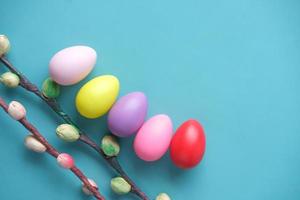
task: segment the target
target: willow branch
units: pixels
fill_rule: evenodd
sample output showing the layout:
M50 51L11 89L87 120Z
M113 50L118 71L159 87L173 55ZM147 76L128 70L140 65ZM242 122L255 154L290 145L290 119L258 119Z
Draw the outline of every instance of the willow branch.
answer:
M35 138L45 146L47 150L46 150L48 154L49 154L55 158L57 158L60 153L49 143L37 129L34 125L32 125L25 117L18 121L18 122L22 124L25 128L31 132ZM74 165L70 170L72 171L93 194L96 199L100 200L104 200L104 198L97 189L92 186L89 182L87 178L79 168L78 168ZM8 106L2 98L0 96L0 105L3 110L7 113L8 113Z
M57 115L61 117L64 122L70 124L74 126L79 130L80 136L79 140L89 146L102 156L110 166L110 167L114 169L117 174L118 174L128 182L131 186L131 192L143 200L147 200L149 199L144 192L136 186L137 185L133 182L122 168L117 158L118 157L110 157L106 156L102 150L97 144L96 142L95 142L85 134L83 130L78 127L76 123L74 123L70 116L64 112L60 105L56 100L57 99L52 99L46 98L38 88L37 86L30 82L28 78L24 75L15 67L3 56L0 60L7 68L9 70L14 73L18 75L20 79L20 86L30 92L34 94L44 101Z

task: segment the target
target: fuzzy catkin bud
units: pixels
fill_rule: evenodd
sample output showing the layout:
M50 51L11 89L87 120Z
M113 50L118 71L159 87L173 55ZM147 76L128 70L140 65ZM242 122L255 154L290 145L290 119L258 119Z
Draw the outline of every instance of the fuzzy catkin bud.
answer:
M0 35L0 57L8 52L10 48L10 43L8 39L5 35Z
M26 110L22 104L16 101L13 101L9 104L8 109L8 113L12 118L16 120L20 120L24 118L25 118L26 114Z
M58 155L57 160L58 164L62 167L66 169L69 169L73 167L74 165L74 161L71 155L70 155L66 153L62 153Z
M171 198L165 193L160 193L156 198L156 200L171 200Z
M107 136L104 136L101 142L101 148L105 154L106 155L110 157L115 156L117 156L119 154L120 150L120 146L118 142L115 137L114 137L110 135L105 135Z
M20 82L20 78L15 74L11 72L7 72L3 74L0 77L0 82L1 82L6 86L10 88L14 88L18 86Z
M129 193L131 190L131 185L129 184L128 183L124 178L120 177L116 177L111 180L111 187L113 191L117 194L122 195Z
M60 92L60 85L59 85L50 78L47 78L43 83L42 88L42 92L45 97L50 98L55 98L59 96Z
M78 129L73 126L69 124L62 124L58 126L56 130L56 133L59 138L67 142L73 142L78 140L80 136Z
M92 195L93 193L89 190L87 186L83 184L82 189L83 192L87 195ZM98 189L98 187L94 180L90 179L88 179L88 181L97 191Z
M28 135L28 137L27 135L24 141L25 146L29 149L33 151L38 153L42 153L46 151L47 149L45 145L43 144L32 135Z

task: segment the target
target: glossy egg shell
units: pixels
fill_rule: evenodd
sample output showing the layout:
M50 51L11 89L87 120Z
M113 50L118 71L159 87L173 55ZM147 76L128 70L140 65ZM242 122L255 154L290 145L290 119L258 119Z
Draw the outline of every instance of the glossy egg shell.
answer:
M146 116L147 112L147 99L144 93L140 92L132 92L120 98L113 106L109 112L108 117L108 125L111 132L115 135L121 137L127 137L135 133L142 125Z
M97 55L96 51L92 48L87 46L73 46L61 50L54 55L51 59L49 65L49 72L52 79L57 83L61 85L72 85L77 83L86 77L91 71L94 67L97 59Z
M140 129L137 134L134 140L134 149L137 156L143 160L148 161L154 161L160 159L167 151L171 141L173 133L172 121L167 115L161 114L153 117L148 120L144 124Z
M195 120L188 120L181 125L177 130L174 135L171 142L170 148L170 152L171 158L174 164L179 167L185 169L195 167L202 159L204 155L206 144L205 134L203 129L200 123Z
M81 87L77 94L76 99L76 107L79 113L84 117L93 119L105 115L111 107L115 101L118 95L119 91L119 83L118 79L114 76L110 75L102 75L104 76L99 76L91 80Z

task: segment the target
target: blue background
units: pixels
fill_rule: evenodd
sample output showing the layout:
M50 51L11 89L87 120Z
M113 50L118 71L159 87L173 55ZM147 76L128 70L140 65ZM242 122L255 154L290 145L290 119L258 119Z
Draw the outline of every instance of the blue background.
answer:
M138 90L143 91L148 95L150 105L148 117L160 113L168 113L173 120L175 128L188 118L196 118L204 125L207 137L207 149L205 157L200 166L188 171L182 171L173 166L168 155L158 162L146 163L136 157L131 146L132 139L123 139L120 161L128 173L153 200L158 192L168 192L173 199L206 200L252 200L281 199L295 200L300 198L300 92L300 0L188 0L184 1L164 0L105 1L101 0L50 0L46 1L34 0L30 1L0 0L0 32L9 36L12 48L8 56L12 63L39 86L48 75L48 63L53 54L63 48L78 44L85 44L94 47L99 55L96 68L86 79L75 86L64 88L59 99L66 111L97 141L107 132L105 123L106 119L87 120L78 115L73 104L76 91L88 80L100 74L112 74L117 76L121 83L121 95ZM51 157L30 152L23 147L23 139L28 132L0 111L0 159L0 199L22 200L27 199L60 200L71 199L76 200L89 199L80 192L77 178L57 166L55 160ZM114 174L94 152L82 144L65 144L56 138L54 131L60 120L38 99L20 88L9 90L0 85L0 95L7 101L18 100L27 107L28 117L55 147L74 156L79 167L96 180L107 199L134 199L131 195L118 197L111 192L109 185L110 179ZM2 66L0 72L6 72Z

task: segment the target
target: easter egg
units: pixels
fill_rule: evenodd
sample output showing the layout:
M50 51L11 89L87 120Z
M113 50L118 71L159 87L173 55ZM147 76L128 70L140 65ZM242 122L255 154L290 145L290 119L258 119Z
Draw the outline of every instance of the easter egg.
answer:
M146 121L140 129L137 134L134 140L134 149L137 156L143 160L148 161L154 161L160 159L166 152L170 144L172 138L173 132L172 121L167 115L161 114L153 117Z
M76 107L79 113L84 117L92 119L97 118L105 114L111 107L115 101L118 95L119 91L119 83L118 79L114 76L110 75L102 75L104 76L99 76L91 80L81 87L77 94L76 99Z
M174 164L179 167L185 169L194 167L202 160L205 150L206 143L205 140L205 134L203 129L200 123L192 119L185 122L179 127L175 133L171 142L170 148L170 152L171 158Z
M95 65L97 57L97 53L93 48L86 46L73 46L61 50L54 55L51 59L49 65L49 72L52 79L57 83L61 85L72 85L77 83L83 79L91 72Z
M108 125L111 132L115 135L121 137L127 137L131 135L137 131L142 125L146 116L147 112L147 99L143 92L133 92L124 96L117 101L111 109L108 115Z

